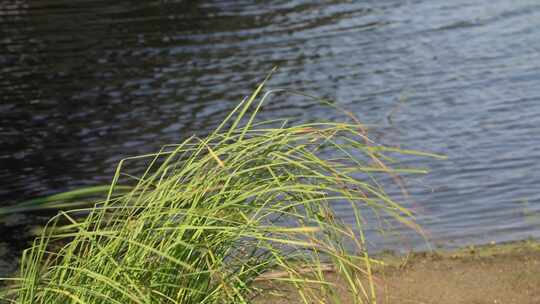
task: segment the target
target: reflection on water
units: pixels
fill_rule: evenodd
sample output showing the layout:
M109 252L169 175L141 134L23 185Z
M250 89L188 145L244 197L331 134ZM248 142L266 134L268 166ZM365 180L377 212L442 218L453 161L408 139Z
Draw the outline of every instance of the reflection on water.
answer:
M156 150L162 144L176 142L195 132L202 133L211 128L277 64L281 69L271 80L270 87L287 87L334 99L354 112L365 122L371 125L375 135L384 143L448 154L451 160L444 162L412 162L418 166L432 168L433 174L408 181L420 214L419 220L437 241L462 243L511 240L540 235L540 225L524 219L520 201L528 201L527 212L540 212L540 131L540 6L537 1L485 0L471 1L306 1L192 1L9 0L0 2L0 165L0 199L5 205L37 195L49 194L78 186L108 183L116 162L122 157ZM320 118L331 119L332 115L305 99L276 96L267 107L267 113L303 121ZM352 220L347 209L338 210L345 220Z

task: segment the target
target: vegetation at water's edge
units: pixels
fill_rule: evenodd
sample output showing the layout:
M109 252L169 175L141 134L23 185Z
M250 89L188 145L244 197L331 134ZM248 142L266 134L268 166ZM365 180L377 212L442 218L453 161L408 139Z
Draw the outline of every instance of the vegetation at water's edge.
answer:
M239 105L214 132L204 138L191 137L179 144L165 146L158 153L128 158L120 162L107 198L93 207L61 212L51 220L41 236L23 254L19 278L12 279L11 287L1 295L6 302L22 303L249 303L261 293L254 282L269 270L277 270L287 275L271 278L292 286L304 303L338 303L339 299L323 268L323 262L331 263L357 303L373 303L375 296L369 257L363 232L367 224L362 214L368 209L387 216L415 229L413 214L391 199L377 182L377 175L396 175L403 172L422 173L418 170L392 167L392 159L386 154L415 153L376 145L369 140L363 127L358 122L346 123L325 122L289 126L286 121L256 122L256 115L268 93L257 102L262 86ZM356 220L354 226L346 225L335 217L332 209L334 204L348 204ZM125 175L124 166L131 160L148 160L148 167L142 176ZM117 187L131 187L128 192L118 196L113 194ZM307 286L317 286L317 293ZM132 182L121 182L127 178Z

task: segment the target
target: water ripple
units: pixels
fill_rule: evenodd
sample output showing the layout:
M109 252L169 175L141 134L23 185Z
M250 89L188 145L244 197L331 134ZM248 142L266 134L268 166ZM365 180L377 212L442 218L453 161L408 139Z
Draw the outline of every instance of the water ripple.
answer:
M401 1L395 0L373 1L188 1L8 0L0 3L0 139L3 148L0 157L0 200L6 204L38 195L49 194L79 186L108 183L116 162L122 157L154 151L162 144L176 142L194 133L204 133L213 128L244 95L248 94L275 64L281 67L269 86L292 88L332 99L356 113L371 129L377 139L387 144L447 154L450 160L441 163L411 158L404 164L432 168L432 173L411 186L412 198L409 203L420 211L419 219L434 239L443 242L478 242L540 236L540 224L532 225L529 214L540 212L540 198L536 189L540 181L540 136L538 131L540 108L540 38L540 7L536 1ZM311 100L277 95L266 106L265 118L286 116L301 122L337 117ZM336 207L345 221L353 221L345 205ZM516 202L527 201L526 208Z

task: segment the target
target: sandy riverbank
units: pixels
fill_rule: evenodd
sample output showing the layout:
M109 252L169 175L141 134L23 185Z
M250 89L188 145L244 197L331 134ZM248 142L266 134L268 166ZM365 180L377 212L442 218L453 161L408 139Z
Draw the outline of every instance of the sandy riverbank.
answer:
M377 285L377 303L388 304L495 304L540 304L540 243L533 241L523 241L511 243L470 247L452 251L422 252L400 256L390 253L380 254L377 258L384 262L385 266L377 266L374 274ZM260 287L265 289L265 295L256 299L255 304L279 304L302 303L293 291L284 289L278 284L271 284L263 280ZM341 293L343 303L352 303L351 294L342 288ZM338 289L341 283L334 278L333 282ZM333 276L330 269L329 276Z
M531 241L513 242L515 243L470 247L454 251L425 253L414 253L404 256L398 256L391 254L386 254L379 256L386 265L378 268L375 272L378 296L377 303L390 304L405 304L409 303L424 304L485 304L489 303L520 304L540 304L540 243ZM301 303L296 294L289 290L280 290L279 285L263 283L265 288L271 288L273 291L258 299L257 303L266 304L274 303L278 304ZM352 303L350 294L345 289L341 292L343 303ZM339 286L339 282L335 279L334 283Z

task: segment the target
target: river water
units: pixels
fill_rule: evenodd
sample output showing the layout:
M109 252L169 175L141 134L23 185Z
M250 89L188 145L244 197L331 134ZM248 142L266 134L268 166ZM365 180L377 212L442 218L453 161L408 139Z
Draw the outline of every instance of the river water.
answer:
M5 204L83 186L109 183L119 158L155 151L163 144L177 142L190 135L212 129L241 98L250 92L275 65L280 67L270 81L268 88L289 88L332 99L357 115L371 128L376 139L387 144L445 154L450 158L446 161L422 159L411 164L432 169L430 174L408 180L419 221L434 243L445 247L540 237L540 3L536 0L471 0L260 1L4 0L0 4L0 203ZM275 96L268 105L267 112L299 121L336 118L332 114L306 99ZM345 221L352 220L348 209L337 209ZM20 216L10 222L25 223Z

